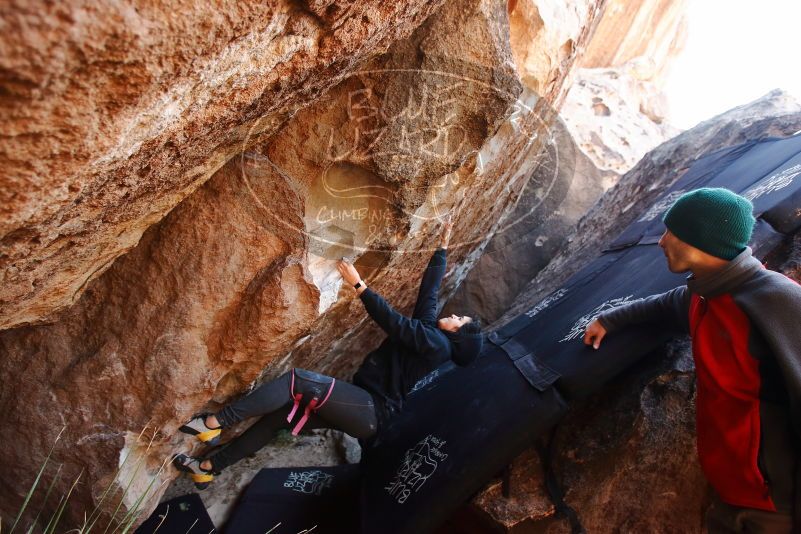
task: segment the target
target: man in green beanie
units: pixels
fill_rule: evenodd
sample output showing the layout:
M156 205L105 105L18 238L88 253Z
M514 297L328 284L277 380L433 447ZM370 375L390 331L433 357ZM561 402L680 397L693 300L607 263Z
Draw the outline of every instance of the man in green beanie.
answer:
M673 325L690 334L697 377L696 415L697 447L701 467L716 493L706 517L708 532L745 532L778 533L801 532L801 336L801 286L784 275L764 268L747 245L755 224L750 201L724 188L702 188L682 195L662 217L667 229L659 240L671 273L690 272L686 285L601 313L586 329L584 343L597 349L605 335L630 324L655 321Z

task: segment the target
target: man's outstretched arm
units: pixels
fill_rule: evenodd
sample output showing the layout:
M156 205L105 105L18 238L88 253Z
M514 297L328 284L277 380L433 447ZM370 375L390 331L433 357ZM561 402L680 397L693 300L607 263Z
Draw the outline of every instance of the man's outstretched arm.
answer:
M649 322L665 322L672 328L676 328L689 333L689 293L685 284L663 293L636 300L630 303L602 313L586 327L584 343L597 349L604 336L608 333L617 331L628 325Z

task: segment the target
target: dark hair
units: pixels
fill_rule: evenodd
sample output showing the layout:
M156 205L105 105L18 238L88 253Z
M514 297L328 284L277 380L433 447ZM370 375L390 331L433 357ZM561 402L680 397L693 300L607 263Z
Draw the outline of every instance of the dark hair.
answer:
M475 318L461 326L458 331L465 334L479 334L481 331L481 322L479 319Z

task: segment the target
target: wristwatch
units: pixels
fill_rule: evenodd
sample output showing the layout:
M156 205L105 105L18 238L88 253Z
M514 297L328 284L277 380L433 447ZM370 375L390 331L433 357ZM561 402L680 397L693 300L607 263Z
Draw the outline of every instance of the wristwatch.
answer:
M357 289L361 287L362 285L362 281L360 281L355 284L354 283L354 288Z

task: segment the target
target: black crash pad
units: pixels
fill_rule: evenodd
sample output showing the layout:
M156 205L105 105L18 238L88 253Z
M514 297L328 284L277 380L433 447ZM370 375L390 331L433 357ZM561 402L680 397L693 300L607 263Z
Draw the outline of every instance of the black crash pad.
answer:
M146 521L136 529L135 534L185 534L189 532L196 534L207 534L215 532L215 528L198 494L193 493L172 499L160 504Z
M782 232L798 228L801 219L793 199L801 187L801 179L795 183L795 165L801 162L801 135L787 140L762 140L719 151L699 160L642 218L622 233L611 248L581 270L547 298L489 336L479 360L470 366L443 372L409 395L404 412L395 418L363 454L363 480L360 497L362 533L428 533L525 448L557 422L566 410L566 401L593 393L677 332L662 325L640 325L608 337L597 351L583 344L583 331L591 319L602 311L648 295L664 292L686 283L686 274L669 273L662 249L656 244L664 229L660 216L681 192L705 186L725 186L739 192L752 191L756 214L760 216L751 243L756 257L762 257L782 242L783 235L767 222L768 216L783 220Z
M466 367L453 367L410 395L405 408L382 433L374 446L363 450L363 481L360 501L363 533L428 532L447 518L449 514L542 433L552 426L564 413L566 405L554 387L541 392L532 388L502 351L490 345L473 365Z
M664 213L676 199L684 193L701 187L725 187L750 199L754 205L754 214L771 224L776 231L787 234L796 232L801 226L801 142L801 134L786 138L769 138L722 149L699 158L672 187L664 191L658 200L608 246L608 250L620 249L636 244L656 243L665 229L661 219Z
M310 530L316 533L358 533L357 495L359 486L359 465L343 465L333 467L307 467L262 469L247 488L226 526L225 531L232 534L263 534L268 531L272 534L295 534Z

